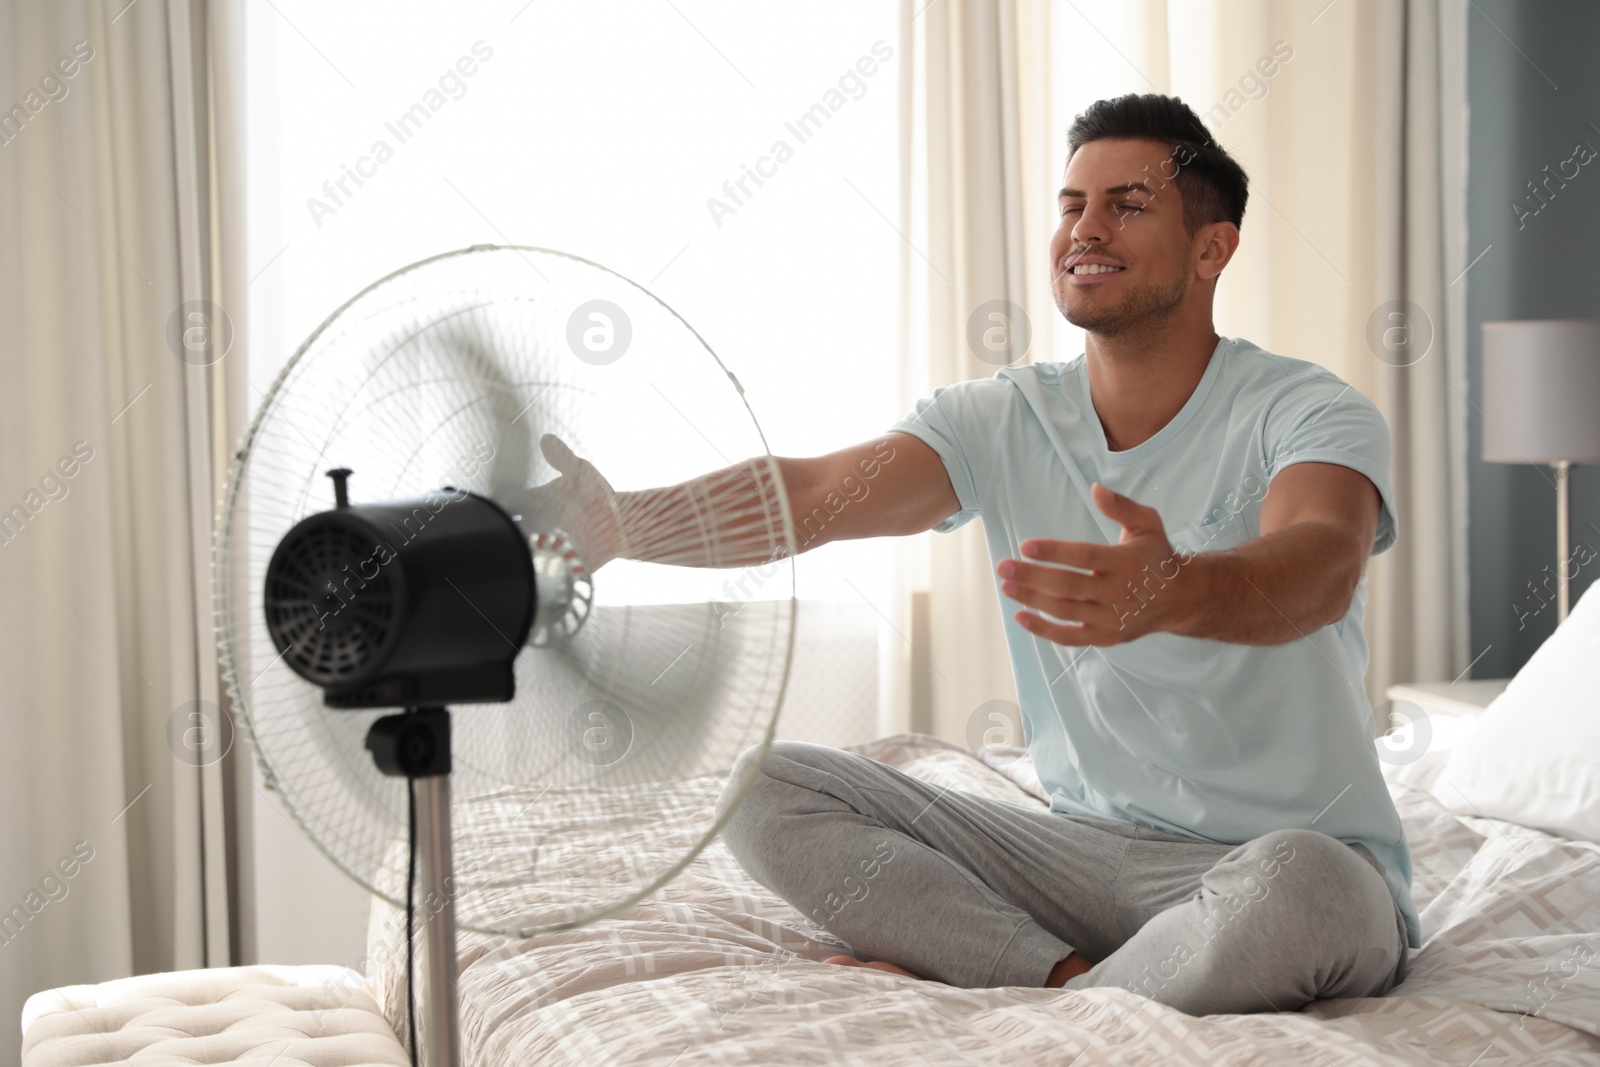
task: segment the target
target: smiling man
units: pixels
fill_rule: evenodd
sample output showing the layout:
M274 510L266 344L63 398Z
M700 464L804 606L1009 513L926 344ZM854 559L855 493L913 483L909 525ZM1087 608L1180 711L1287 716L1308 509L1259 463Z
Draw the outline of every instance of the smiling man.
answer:
M1059 310L1086 331L1085 352L1070 361L1013 367L938 389L881 438L824 457L779 460L794 513L808 516L869 462L874 484L808 542L952 530L981 515L1001 598L1015 609L1004 622L1028 749L1051 803L1045 811L940 788L856 754L788 740L773 744L723 834L747 871L853 947L832 961L966 986L1124 987L1191 1014L1295 1009L1316 998L1381 996L1401 980L1418 937L1408 849L1375 756L1373 714L1362 685L1368 654L1362 631L1366 558L1395 542L1388 427L1370 402L1327 370L1213 331L1215 285L1239 245L1247 177L1180 100L1148 94L1097 102L1074 121L1050 263ZM749 465L707 475L707 485L618 495L564 450L555 465L603 487L582 496L593 513L661 515L667 505L759 473ZM592 534L601 564L614 553ZM744 560L670 560L724 566Z

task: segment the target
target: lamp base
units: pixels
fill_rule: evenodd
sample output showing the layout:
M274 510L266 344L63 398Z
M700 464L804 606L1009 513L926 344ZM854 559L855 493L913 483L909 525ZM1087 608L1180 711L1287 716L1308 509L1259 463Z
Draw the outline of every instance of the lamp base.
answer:
M1565 621L1569 613L1571 577L1568 572L1570 552L1570 477L1571 462L1563 460L1553 464L1556 473L1557 495L1557 553L1558 607L1557 622L1558 626Z

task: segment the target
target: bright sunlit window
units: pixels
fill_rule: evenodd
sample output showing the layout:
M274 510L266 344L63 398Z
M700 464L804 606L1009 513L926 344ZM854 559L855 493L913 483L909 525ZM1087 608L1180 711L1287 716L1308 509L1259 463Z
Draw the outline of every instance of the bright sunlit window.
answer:
M538 245L595 260L646 287L678 311L737 375L775 455L813 455L870 438L897 418L900 278L898 112L900 47L894 3L827 2L754 7L604 2L564 5L511 1L395 10L374 2L333 5L276 0L248 8L250 345L253 408L294 349L332 311L371 282L423 257L479 243ZM888 566L883 543L840 543L799 558L800 596L858 603Z

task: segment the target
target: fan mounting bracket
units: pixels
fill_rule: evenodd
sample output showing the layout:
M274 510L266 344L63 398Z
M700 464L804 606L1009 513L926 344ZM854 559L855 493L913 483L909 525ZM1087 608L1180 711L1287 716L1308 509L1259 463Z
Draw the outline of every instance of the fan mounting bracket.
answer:
M409 708L403 713L384 716L376 720L369 729L366 745L380 771L391 777L424 778L451 774L450 714L446 708Z

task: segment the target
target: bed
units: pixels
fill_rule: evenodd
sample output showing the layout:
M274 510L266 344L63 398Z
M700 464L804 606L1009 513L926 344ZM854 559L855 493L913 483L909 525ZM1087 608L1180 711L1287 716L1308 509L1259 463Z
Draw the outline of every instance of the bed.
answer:
M1488 817L1451 814L1427 788L1443 753L1431 753L1421 761L1385 771L1414 852L1414 893L1425 937L1405 982L1383 998L1316 1002L1300 1012L1194 1018L1121 990L961 989L820 962L848 948L748 877L718 841L655 897L597 925L523 941L462 932L459 943L462 1038L474 1067L535 1063L675 1065L706 1064L1098 1064L1430 1064L1487 1067L1499 1063L1597 1064L1600 1050L1600 846ZM982 758L930 737L908 733L852 748L930 781L1020 804L1046 805L1026 755L996 750ZM368 982L398 1033L405 1033L404 955L390 952L369 962ZM529 811L528 841L596 799L580 790L549 790ZM676 782L677 801L709 812L721 788L720 776ZM637 824L631 849L682 851L669 825ZM371 915L374 944L395 928L393 909L379 901Z

